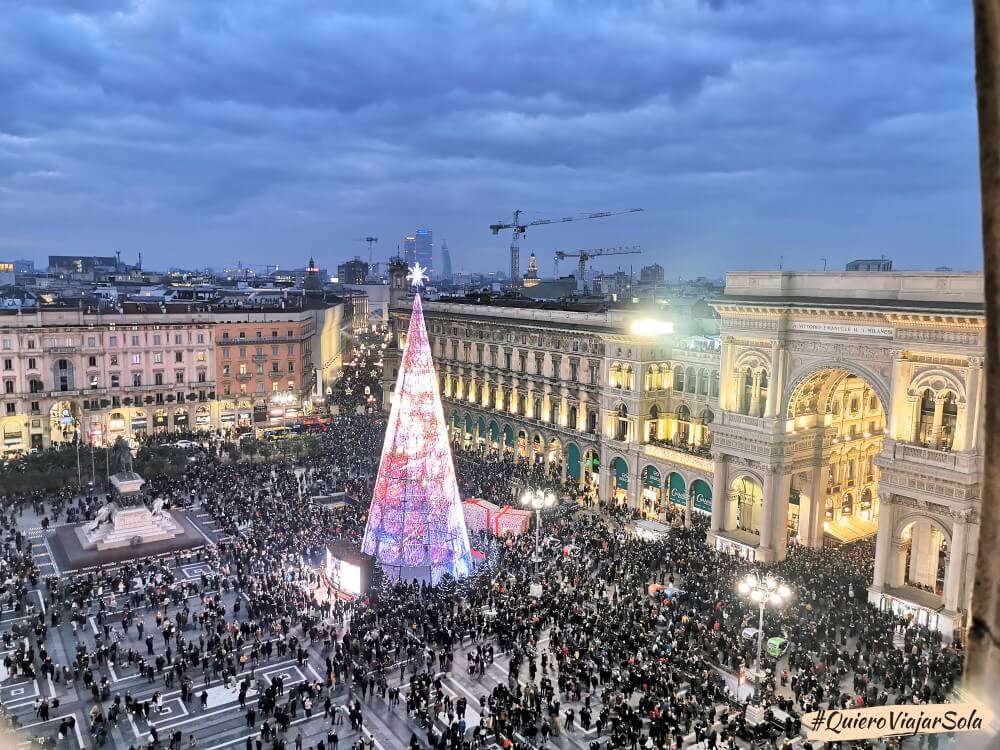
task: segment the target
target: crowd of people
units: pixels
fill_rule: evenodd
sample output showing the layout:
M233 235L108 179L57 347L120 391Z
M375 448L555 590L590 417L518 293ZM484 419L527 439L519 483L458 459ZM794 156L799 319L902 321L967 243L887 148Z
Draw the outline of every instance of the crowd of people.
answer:
M82 685L91 706L88 730L101 742L128 716L150 730L132 744L181 748L186 738L178 731L161 736L148 720L159 711L163 692L177 688L193 714L204 708L211 682L231 685L247 721L246 748L301 746L303 736L289 728L295 717L313 716L327 727L318 744L322 750L337 750L345 716L362 744L367 711L393 712L412 727L411 748L473 748L495 741L504 747L540 747L560 736L576 737L589 748L679 748L696 741L713 750L762 743L777 746L801 741L799 716L816 708L938 702L948 698L962 665L961 647L941 641L940 634L869 606L864 595L871 574L872 544L864 542L819 551L795 546L784 561L755 568L779 577L794 591L793 606L768 611L765 631L788 639L791 648L780 658L765 656L768 678L753 686L754 701L769 708L764 722L750 720L735 681L753 666L757 643L744 632L756 626L756 611L735 590L749 564L705 546L705 521L677 525L659 541L635 536L631 511L605 509L575 480L563 480L560 468L456 446L456 469L462 494L510 504L525 485L548 487L579 510L548 519L541 562L529 563L534 539L473 539L488 561L476 579L463 585L384 582L356 601L319 596L317 563L330 540L360 542L386 427L380 415L356 414L338 418L319 436L321 451L304 461L304 491L291 460L236 461L217 440L176 476L148 477L147 492L177 507L200 507L213 517L220 541L199 551L135 562L80 575L41 579L21 523L26 510L57 523L91 516L102 498L65 492L9 498L0 511L4 535L2 601L25 616L3 634L7 677L45 675L56 685ZM277 658L312 664L317 678L289 687L259 679L259 667ZM443 678L461 671L482 686L478 702L455 695ZM157 691L141 699L109 685L109 667ZM62 664L53 647L53 633L70 627L77 645ZM202 571L196 578L180 577L177 571L196 562ZM30 593L39 590L45 608L30 612ZM63 721L53 740L74 729ZM260 700L245 704L252 689Z

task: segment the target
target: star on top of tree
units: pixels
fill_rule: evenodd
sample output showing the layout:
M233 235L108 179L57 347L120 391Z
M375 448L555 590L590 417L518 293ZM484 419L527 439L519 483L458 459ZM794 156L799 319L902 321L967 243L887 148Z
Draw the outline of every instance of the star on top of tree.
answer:
M422 287L425 281L429 278L424 268L417 262L411 267L407 277L412 287Z

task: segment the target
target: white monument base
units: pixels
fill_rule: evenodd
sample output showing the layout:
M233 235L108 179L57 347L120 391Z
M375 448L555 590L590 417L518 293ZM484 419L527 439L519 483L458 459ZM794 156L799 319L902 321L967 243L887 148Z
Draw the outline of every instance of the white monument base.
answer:
M166 510L157 516L144 506L132 507L121 509L115 506L111 521L103 524L96 529L92 529L93 522L88 522L78 527L77 532L83 549L94 549L103 550L143 544L170 539L183 534L183 528Z

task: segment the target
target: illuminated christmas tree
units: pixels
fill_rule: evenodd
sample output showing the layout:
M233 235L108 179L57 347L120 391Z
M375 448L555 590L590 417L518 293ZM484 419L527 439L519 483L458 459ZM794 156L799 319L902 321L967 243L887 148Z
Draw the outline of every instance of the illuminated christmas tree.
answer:
M415 297L393 402L361 551L377 558L390 577L407 579L428 578L435 584L447 573L459 579L465 576L473 569L469 540L455 474L444 416L422 311L420 294ZM417 263L409 274L415 287L423 283L423 271Z

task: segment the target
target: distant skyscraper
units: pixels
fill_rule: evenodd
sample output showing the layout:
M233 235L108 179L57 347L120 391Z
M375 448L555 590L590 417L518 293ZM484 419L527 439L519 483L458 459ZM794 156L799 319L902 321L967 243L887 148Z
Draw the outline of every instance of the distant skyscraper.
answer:
M446 280L450 280L452 277L452 267L450 253L446 243L446 241L442 241L441 249L441 279Z
M418 229L415 234L415 259L422 267L430 272L433 268L433 239L432 230L428 229Z
M407 266L413 266L416 261L416 236L405 236L403 243L403 260Z

